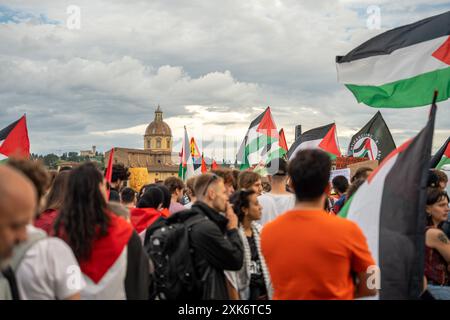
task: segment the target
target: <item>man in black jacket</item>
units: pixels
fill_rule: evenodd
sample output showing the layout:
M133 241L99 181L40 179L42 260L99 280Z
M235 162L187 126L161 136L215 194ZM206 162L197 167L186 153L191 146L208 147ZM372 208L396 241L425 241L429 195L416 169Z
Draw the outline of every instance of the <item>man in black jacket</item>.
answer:
M201 278L202 284L199 294L199 299L229 299L225 278L224 270L240 270L243 264L243 246L238 233L238 219L228 201L228 195L222 178L214 174L207 173L198 177L194 185L194 190L197 196L197 201L192 207L191 214L197 214L205 216L207 221L193 225L191 233L191 244L197 276Z

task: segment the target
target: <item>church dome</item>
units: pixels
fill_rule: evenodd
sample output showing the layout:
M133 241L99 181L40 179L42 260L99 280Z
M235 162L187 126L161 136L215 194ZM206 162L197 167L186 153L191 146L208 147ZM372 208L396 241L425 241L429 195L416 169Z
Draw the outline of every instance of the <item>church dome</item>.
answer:
M147 127L145 132L145 136L172 136L171 129L168 124L163 121L162 112L159 106L158 107L155 112L155 117L154 121L150 123Z

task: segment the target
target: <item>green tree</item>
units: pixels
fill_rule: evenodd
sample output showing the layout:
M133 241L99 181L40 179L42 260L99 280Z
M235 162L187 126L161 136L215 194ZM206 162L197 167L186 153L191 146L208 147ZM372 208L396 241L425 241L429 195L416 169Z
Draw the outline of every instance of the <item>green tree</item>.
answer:
M69 152L68 155L67 160L73 162L80 162L80 157L79 157L77 152Z
M43 157L44 164L51 169L56 169L58 164L59 158L58 156L52 153L50 154L48 154Z

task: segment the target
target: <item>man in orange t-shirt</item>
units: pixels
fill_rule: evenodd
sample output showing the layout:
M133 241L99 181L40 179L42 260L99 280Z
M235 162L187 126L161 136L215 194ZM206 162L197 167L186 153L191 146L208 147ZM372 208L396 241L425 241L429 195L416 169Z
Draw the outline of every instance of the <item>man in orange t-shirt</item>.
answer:
M359 227L351 221L329 214L323 209L326 201L331 164L328 154L320 150L301 150L289 164L290 188L295 191L297 203L294 209L283 214L264 226L261 237L261 246L270 274L274 290L273 298L286 300L299 299L352 299L359 297L375 295L378 291L368 288L367 281L370 275L367 268L376 265L369 251L366 239Z

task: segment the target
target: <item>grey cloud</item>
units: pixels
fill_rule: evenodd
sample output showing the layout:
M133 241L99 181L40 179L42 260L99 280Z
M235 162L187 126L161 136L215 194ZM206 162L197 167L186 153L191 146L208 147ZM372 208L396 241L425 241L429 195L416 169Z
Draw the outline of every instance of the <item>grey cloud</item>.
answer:
M89 132L131 127L152 121L154 108L159 102L165 112L165 117L192 116L183 106L190 105L206 106L209 112L252 112L254 106L263 109L270 104L278 125L285 128L288 140L292 141L294 125L300 123L306 130L316 126L335 121L345 134L340 136L341 145L348 143L349 132L358 130L377 110L356 103L352 95L336 82L335 55L344 54L362 42L384 30L367 31L363 12L370 3L364 0L358 1L226 1L219 5L212 1L85 1L57 1L45 0L35 3L5 0L5 6L45 14L51 19L62 21L61 25L0 24L0 114L1 124L14 120L24 112L28 113L33 149L42 152L83 145L95 144L106 149L112 144L134 147L141 147L141 137L137 135L93 136ZM440 0L432 2L441 5L435 8L426 1L384 1L378 1L381 7L383 28L404 24L444 10ZM381 110L388 124L395 132L394 137L399 144L418 131L426 121L427 107L407 110ZM437 125L436 143L443 141L450 131L449 102L441 103ZM82 30L68 30L65 26L66 8L70 3L81 6ZM236 120L246 127L244 118ZM220 125L234 124L231 120Z

